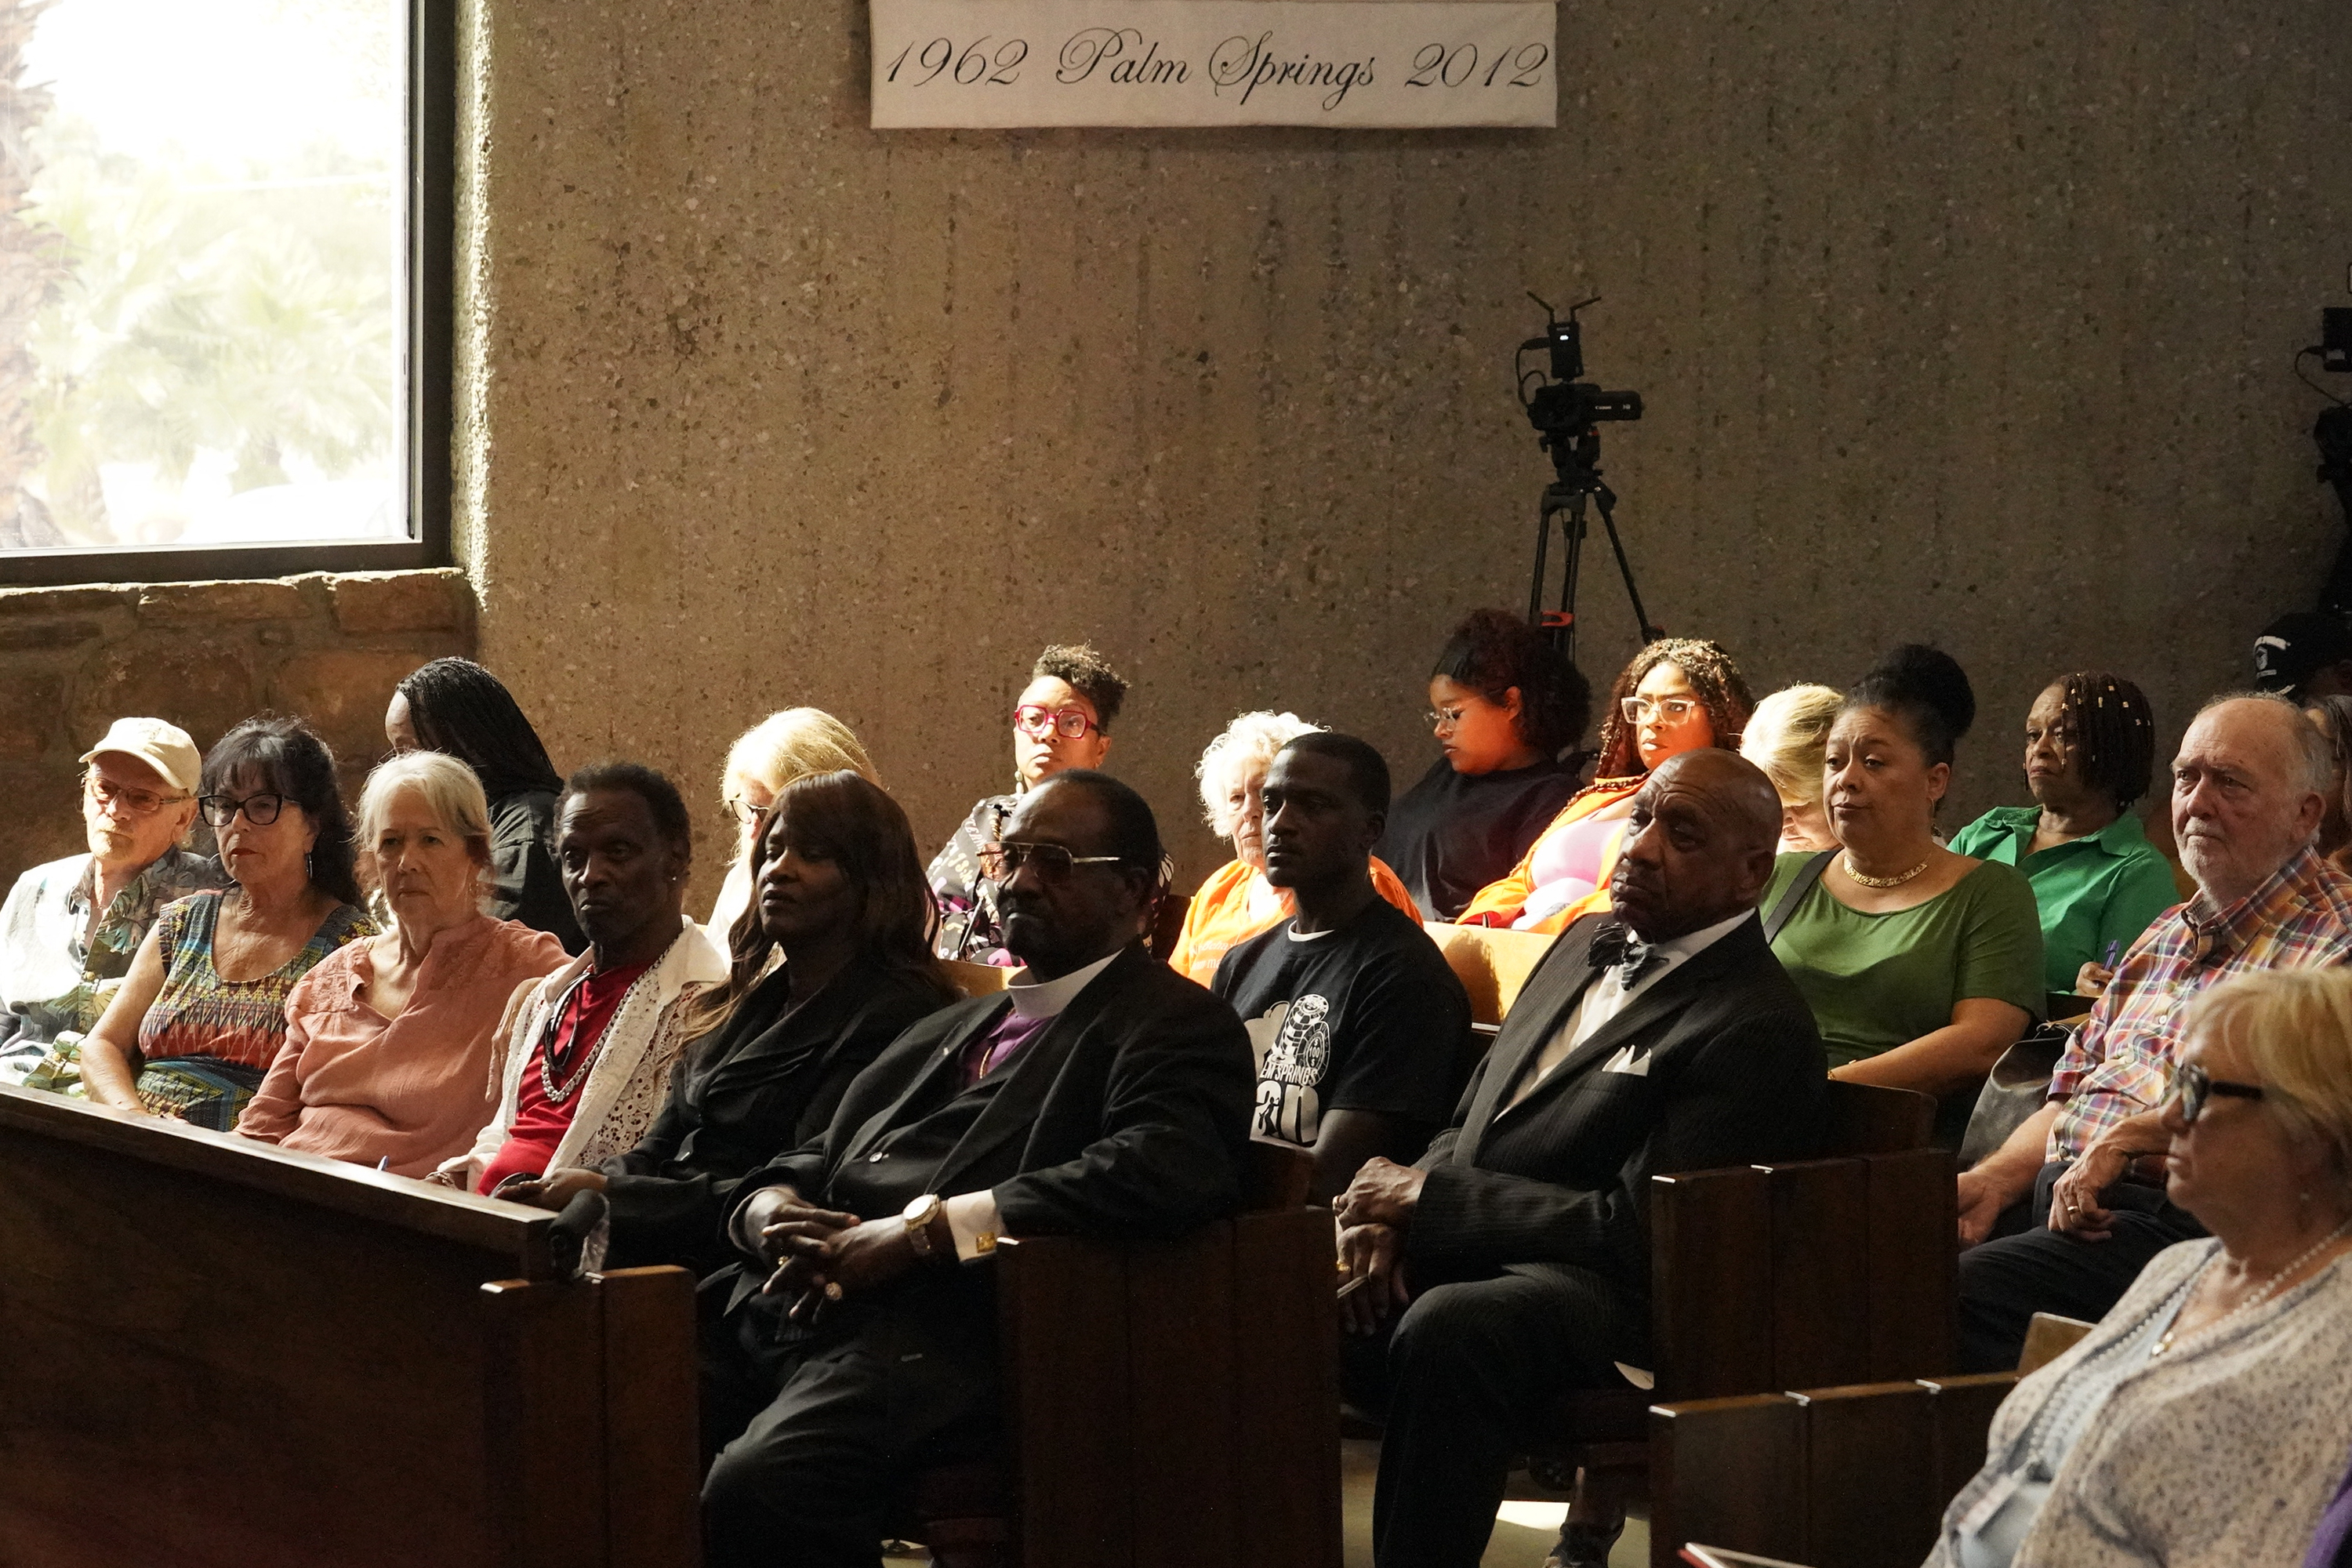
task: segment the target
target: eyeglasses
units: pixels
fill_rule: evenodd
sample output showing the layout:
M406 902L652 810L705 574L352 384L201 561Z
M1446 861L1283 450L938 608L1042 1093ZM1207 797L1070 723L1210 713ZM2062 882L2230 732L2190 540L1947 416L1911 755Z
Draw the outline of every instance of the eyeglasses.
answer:
M2177 1071L2176 1089L2181 1122L2185 1126L2194 1125L2205 1110L2210 1097L2216 1095L2256 1100L2266 1099L2266 1090L2261 1086L2212 1079L2200 1066L2184 1063Z
M768 808L758 805L742 797L735 797L728 802L729 809L740 825L745 827L755 826Z
M1636 725L1655 720L1666 723L1679 722L1701 705L1692 699L1668 697L1656 700L1635 696L1621 700L1621 711L1625 721Z
M163 796L149 791L117 784L92 768L85 775L86 789L93 800L121 815L137 817L148 817L167 805L180 804L191 798L185 795Z
M241 811L250 825L257 826L268 826L278 821L287 798L276 793L263 793L240 800L222 794L201 796L198 803L206 821L215 828L226 827Z
M1052 883L1066 880L1076 866L1123 864L1121 856L1074 856L1064 847L1051 844L1009 841L985 843L979 851L979 862L983 877L1002 884L1025 865L1033 866L1043 879Z
M1426 710L1423 718L1433 730L1441 731L1450 729L1457 728L1465 717L1466 710L1459 706L1451 708Z
M1032 704L1017 707L1013 717L1015 729L1034 739L1044 741L1054 735L1067 739L1079 739L1090 729L1099 730L1099 726L1079 709L1066 708L1056 710Z

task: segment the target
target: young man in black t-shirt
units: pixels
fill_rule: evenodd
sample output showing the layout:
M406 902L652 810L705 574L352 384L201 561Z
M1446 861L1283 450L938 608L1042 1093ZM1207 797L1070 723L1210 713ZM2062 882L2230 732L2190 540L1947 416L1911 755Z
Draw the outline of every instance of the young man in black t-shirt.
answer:
M1263 788L1267 880L1294 895L1297 915L1226 953L1212 989L1234 1006L1249 1031L1260 1064L1252 1132L1309 1147L1316 1158L1315 1196L1327 1199L1343 1188L1363 1163L1376 1155L1409 1162L1452 1113L1470 1019L1467 995L1435 945L1415 922L1376 895L1369 870L1369 856L1384 826L1390 786L1386 764L1375 750L1354 737L1318 731L1294 738L1273 760Z

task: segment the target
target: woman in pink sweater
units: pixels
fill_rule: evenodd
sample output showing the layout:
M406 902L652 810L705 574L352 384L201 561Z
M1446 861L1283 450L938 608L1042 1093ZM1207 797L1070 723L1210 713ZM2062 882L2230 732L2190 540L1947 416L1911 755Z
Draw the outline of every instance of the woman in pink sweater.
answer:
M287 1039L236 1127L237 1133L300 1151L420 1176L468 1148L496 1106L491 1047L507 1005L520 987L562 967L566 955L555 937L481 913L483 879L490 865L488 814L483 789L467 764L437 752L414 752L387 762L371 775L360 801L358 847L362 871L370 868L391 921L383 935L348 944L317 965L289 995Z

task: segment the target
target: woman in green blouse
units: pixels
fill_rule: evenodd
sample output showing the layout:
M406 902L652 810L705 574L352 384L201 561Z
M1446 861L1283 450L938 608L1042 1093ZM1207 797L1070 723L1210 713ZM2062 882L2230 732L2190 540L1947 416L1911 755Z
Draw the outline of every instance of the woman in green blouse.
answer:
M1948 785L1956 742L1974 719L1974 699L1964 671L1941 651L1912 644L1894 651L1849 691L1830 735L1824 763L1825 799L1842 849L1781 857L1762 907L1782 921L1771 945L1814 1013L1836 1079L1921 1090L1942 1098L1937 1141L1956 1147L1981 1078L2044 1009L2041 935L2032 888L2016 868L1957 854L1936 844L1935 812Z
M2024 768L2035 805L1994 808L1954 836L1949 846L1956 853L2017 867L2030 880L2040 912L2046 990L2095 994L2105 986L2117 960L2163 911L2181 900L2169 867L2147 839L2130 806L2148 792L2153 770L2156 731L2147 700L2133 683L2105 673L2074 673L2053 681L2035 700L2026 719Z

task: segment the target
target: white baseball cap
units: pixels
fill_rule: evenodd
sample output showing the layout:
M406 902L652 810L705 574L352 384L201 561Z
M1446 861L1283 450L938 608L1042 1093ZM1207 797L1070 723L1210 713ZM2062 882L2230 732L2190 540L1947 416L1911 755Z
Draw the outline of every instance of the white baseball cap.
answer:
M194 795L201 782L201 756L189 735L180 728L157 719L128 717L115 720L105 736L79 760L86 764L100 754L110 752L130 756L146 763L184 793Z

